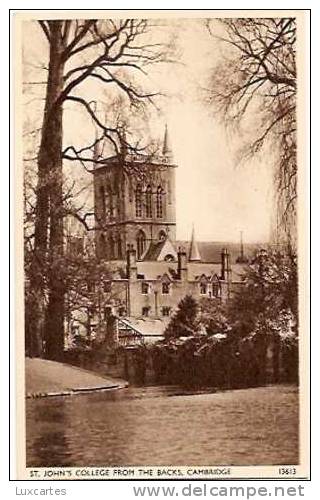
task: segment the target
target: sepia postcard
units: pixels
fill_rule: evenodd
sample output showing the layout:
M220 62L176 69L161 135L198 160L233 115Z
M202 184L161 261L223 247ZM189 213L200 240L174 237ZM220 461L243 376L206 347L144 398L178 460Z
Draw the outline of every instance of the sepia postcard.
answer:
M197 479L309 479L309 367L307 181L307 86L309 70L308 10L70 10L15 10L12 14L12 59L16 220L16 346L17 468L14 479L46 480Z

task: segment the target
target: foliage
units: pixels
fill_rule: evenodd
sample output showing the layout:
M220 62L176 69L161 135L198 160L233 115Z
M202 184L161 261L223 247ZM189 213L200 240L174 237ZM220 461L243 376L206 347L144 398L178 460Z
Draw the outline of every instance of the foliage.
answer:
M242 336L248 335L253 331L266 329L270 331L286 331L288 323L292 324L296 332L298 323L298 285L296 256L274 251L263 251L259 252L254 260L247 268L244 284L234 296L230 304L229 312L233 330Z
M179 302L177 310L167 327L164 333L165 339L193 336L198 331L199 327L199 322L197 316L198 310L198 306L196 301L191 295L187 295Z
M199 305L199 320L205 329L208 335L221 334L226 334L230 332L231 328L228 316L228 306L217 299L217 300L206 298L201 298Z
M170 323L165 333L165 341L157 344L153 351L153 362L158 382L198 386L231 387L248 387L281 380L294 382L298 381L298 342L297 338L298 310L297 264L295 256L275 251L261 250L247 267L242 285L229 304L224 304L213 299L202 299L198 305L192 297L187 296L180 302L178 311ZM206 329L206 335L199 335L202 326ZM272 360L268 362L268 352L271 348ZM282 360L280 367L280 351Z

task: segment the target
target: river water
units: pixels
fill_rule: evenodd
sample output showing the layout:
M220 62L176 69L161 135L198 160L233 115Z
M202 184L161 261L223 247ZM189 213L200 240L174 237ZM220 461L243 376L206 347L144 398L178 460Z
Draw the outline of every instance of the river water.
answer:
M298 389L293 386L275 386L197 394L189 394L178 388L172 387L132 387L112 392L104 392L62 397L27 400L27 467L78 466L130 466L239 465L257 465L298 464Z

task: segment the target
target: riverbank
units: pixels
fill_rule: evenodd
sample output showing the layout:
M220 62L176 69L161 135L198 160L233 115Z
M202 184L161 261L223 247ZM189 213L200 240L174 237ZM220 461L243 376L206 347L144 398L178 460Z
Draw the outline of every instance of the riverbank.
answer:
M109 377L107 378L89 371L70 365L53 361L36 358L26 358L25 363L26 380L25 378L26 396L28 398L47 397L51 396L68 395L88 392L103 391L127 387L128 383L124 380Z

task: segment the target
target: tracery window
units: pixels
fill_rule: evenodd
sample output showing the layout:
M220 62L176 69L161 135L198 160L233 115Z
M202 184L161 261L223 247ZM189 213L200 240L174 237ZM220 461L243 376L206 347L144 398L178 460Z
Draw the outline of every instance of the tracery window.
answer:
M113 197L113 193L110 185L108 189L109 203L109 216L112 217L114 216L114 212Z
M104 218L106 214L106 205L105 190L103 186L100 186L99 191L101 201L102 213L102 217Z
M112 260L115 258L115 242L113 237L112 234L109 238L108 242L109 244L109 259Z
M121 237L122 236L118 235L117 242L117 256L120 261L122 258L122 244Z
M163 216L163 190L161 186L160 185L157 189L156 200L156 212L157 218L162 218Z
M147 218L151 218L152 216L152 189L150 185L148 185L146 191L146 216Z
M138 259L141 259L146 247L146 238L145 234L141 229L138 234L136 239L137 245L137 255Z
M140 184L138 184L136 188L135 202L136 208L136 217L141 217L142 215L142 189Z

